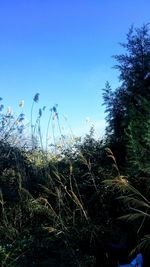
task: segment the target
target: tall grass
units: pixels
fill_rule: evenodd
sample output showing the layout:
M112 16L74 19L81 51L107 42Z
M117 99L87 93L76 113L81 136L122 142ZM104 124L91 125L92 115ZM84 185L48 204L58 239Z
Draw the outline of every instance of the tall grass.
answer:
M113 166L116 172L116 176L110 178L103 181L104 184L112 189L115 193L119 191L119 198L117 195L117 199L122 202L122 203L126 209L126 214L122 214L118 219L128 222L132 222L132 223L137 226L135 227L137 234L138 237L139 235L139 240L137 245L136 246L131 252L131 253L135 253L137 251L149 251L150 247L150 235L144 231L145 224L146 224L146 228L148 222L150 218L150 203L149 194L147 194L147 196L140 192L140 189L138 189L128 180L127 176L121 175L116 161L115 157L110 149L106 149L108 158L111 158ZM138 179L142 179L142 177Z
M114 226L116 220L115 215L111 215L111 209L114 209L112 202L116 197L123 204L121 211L128 212L122 214L121 219L127 221L137 221L136 227L137 235L142 235L146 219L150 217L149 212L150 205L149 198L133 186L127 176L122 175L112 151L108 148L104 151L105 145L103 141L93 139L92 132L82 141L75 138L71 131L71 140L66 139L63 131L57 104L49 109L49 115L45 133L45 140L42 130L42 120L46 107L39 108L36 117L34 108L39 103L39 94L35 94L31 109L30 137L26 138L24 134L25 126L25 118L22 105L20 114L16 119L10 110L4 115L1 108L1 136L0 149L1 153L0 174L0 184L1 188L0 201L1 214L0 233L0 258L2 267L22 267L29 264L30 260L34 266L39 266L38 261L42 262L43 266L66 266L95 267L97 256L97 251L99 247L103 247L103 240L106 245L109 238L115 239L117 235L117 230ZM137 247L141 249L149 244L149 234L145 234ZM108 263L111 258L107 249L103 248L104 251L101 255ZM26 146L21 146L19 142L13 141L26 139ZM50 144L49 137L50 134L54 137ZM59 133L59 140L56 135L55 127L57 127L57 136ZM21 138L17 135L19 131ZM113 168L110 167L111 160ZM59 262L64 261L62 265Z
M93 173L90 160L87 160L85 155L79 151L79 143L72 144L77 140L72 138L70 143L64 136L57 108L57 106L53 106L50 110L46 133L46 140L43 140L41 125L42 116L45 109L40 108L36 119L34 115L34 108L39 100L39 94L34 95L31 111L31 136L30 141L26 142L26 148L15 141L21 136L20 140L24 138L24 133L25 125L24 121L25 117L22 111L16 119L10 110L5 114L1 113L1 141L8 144L8 153L4 154L3 161L8 163L0 166L0 179L2 188L0 205L2 211L0 229L0 234L3 239L0 252L2 254L1 263L2 267L15 266L22 266L20 262L29 259L30 250L35 250L37 241L40 235L41 240L40 246L45 246L43 242L48 242L48 247L55 251L53 244L59 237L65 248L65 253L69 255L69 261L73 261L76 266L85 266L85 262L89 262L89 267L94 261L94 256L84 255L84 261L80 253L77 253L78 249L77 240L78 235L81 243L82 235L92 241L93 232L98 230L90 231L91 239L88 235L88 228L92 228L88 205L82 191L89 187L98 194L97 182ZM57 143L53 126L55 121L60 136L61 148ZM53 132L53 149L49 151L49 145L48 138L51 127ZM81 174L81 181L79 178L80 173L76 162L85 167L85 172ZM88 186L85 182L82 189L82 177L88 177ZM33 254L31 260L36 261ZM19 108L23 108L21 103ZM6 152L5 144L3 148ZM49 241L47 239L50 234ZM61 244L58 239L58 244ZM48 259L49 263L52 260Z

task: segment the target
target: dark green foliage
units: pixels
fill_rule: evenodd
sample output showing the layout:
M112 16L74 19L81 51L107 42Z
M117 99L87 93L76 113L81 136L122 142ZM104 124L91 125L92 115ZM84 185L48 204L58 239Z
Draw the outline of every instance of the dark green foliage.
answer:
M119 72L120 85L114 92L107 82L104 94L104 103L106 107L108 127L106 129L106 142L114 153L120 168L128 177L122 177L118 171L118 177L113 179L107 180L106 184L117 190L121 191L122 196L118 198L123 201L128 208L124 210L120 209L123 220L132 221L134 228L137 232L137 239L139 243L141 238L143 239L139 247L141 250L146 248L149 252L149 201L150 197L149 190L149 181L150 167L149 169L150 155L149 151L150 145L150 38L148 25L144 25L143 27L137 29L131 28L127 36L127 43L121 44L125 50L124 54L115 57L118 64L115 66ZM112 158L116 167L116 161L112 153L108 155ZM145 238L142 237L146 234Z
M150 110L150 38L148 25L144 25L143 27L136 29L131 27L127 36L127 43L121 44L125 50L124 54L114 57L118 63L115 67L119 72L120 86L114 91L112 91L110 85L107 83L104 95L104 103L106 106L107 118L108 126L106 130L107 140L121 164L121 165L131 157L136 158L134 156L141 158L145 152L144 153L145 141L147 149L149 145L149 134L150 124L149 120Z

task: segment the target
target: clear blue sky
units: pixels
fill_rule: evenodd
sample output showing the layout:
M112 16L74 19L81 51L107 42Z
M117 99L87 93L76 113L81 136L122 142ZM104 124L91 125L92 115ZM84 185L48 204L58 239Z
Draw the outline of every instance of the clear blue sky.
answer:
M87 131L87 126L85 122L86 117L89 117L101 135L104 128L104 108L101 107L102 101L102 90L107 80L111 83L113 88L117 86L117 73L111 68L115 63L111 56L120 53L120 47L118 43L125 40L129 27L133 24L137 27L145 23L150 22L150 0L128 0L124 1L116 0L11 0L0 0L0 95L4 100L5 107L12 106L14 111L18 111L18 102L23 99L25 102L25 113L29 116L32 103L32 99L35 93L40 93L40 100L38 107L46 105L48 109L57 103L60 116L66 115L74 133L78 135ZM48 116L49 114L45 113L44 125Z

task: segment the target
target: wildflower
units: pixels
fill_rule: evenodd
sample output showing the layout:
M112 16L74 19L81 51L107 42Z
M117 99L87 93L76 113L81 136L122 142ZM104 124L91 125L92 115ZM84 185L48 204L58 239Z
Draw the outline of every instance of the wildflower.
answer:
M33 99L33 101L37 103L39 100L39 93L36 93Z
M40 107L39 112L39 117L43 116L42 115L42 111Z
M12 109L13 108L9 107L7 109L7 114L10 115L12 114Z
M4 99L0 97L0 101L2 101Z
M54 107L52 108L54 113L57 113L57 109L56 106L52 106Z
M21 100L19 104L19 107L23 108L24 106L24 100Z

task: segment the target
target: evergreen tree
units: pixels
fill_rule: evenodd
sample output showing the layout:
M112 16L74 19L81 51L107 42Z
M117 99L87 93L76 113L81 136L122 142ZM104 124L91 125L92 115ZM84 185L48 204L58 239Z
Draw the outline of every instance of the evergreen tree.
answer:
M108 125L106 131L108 145L111 147L118 158L118 161L122 164L125 160L127 156L132 160L136 161L136 164L140 165L139 161L141 161L141 157L144 164L146 160L145 153L149 151L150 141L150 69L150 38L148 25L145 25L140 28L131 27L127 36L127 42L120 45L126 50L124 54L114 56L117 62L116 68L119 72L119 79L121 84L114 92L107 82L106 87L104 90L104 103L106 106L107 117L106 117Z

